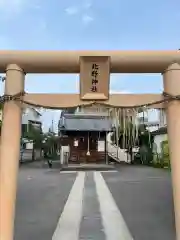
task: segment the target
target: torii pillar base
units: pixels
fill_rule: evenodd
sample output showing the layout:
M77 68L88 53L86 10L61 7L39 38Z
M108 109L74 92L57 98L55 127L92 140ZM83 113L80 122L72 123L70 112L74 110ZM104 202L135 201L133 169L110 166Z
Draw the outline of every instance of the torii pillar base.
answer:
M1 136L0 166L0 240L13 240L14 238L13 234L14 228L15 206L17 183L17 177L19 165L20 149L21 127L21 121L22 117L21 112L21 104L13 101L9 101L4 104L3 113L3 118ZM15 64L11 64L7 66L6 74L5 89L5 94L9 95L13 95L25 90L24 89L24 71Z
M180 240L180 101L177 100L170 102L167 105L167 117L168 135L168 139L170 152L170 156L172 172L172 185L173 189L174 205L175 216L176 230L176 240ZM168 67L164 73L163 77L164 85L164 91L174 96L176 95L180 95L180 65L176 63L174 63Z

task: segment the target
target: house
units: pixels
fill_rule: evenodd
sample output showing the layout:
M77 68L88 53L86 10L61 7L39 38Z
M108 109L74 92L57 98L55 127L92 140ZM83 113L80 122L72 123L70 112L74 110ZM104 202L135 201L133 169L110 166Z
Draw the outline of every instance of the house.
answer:
M122 153L123 150L116 146L112 143L111 138L112 133L116 130L116 126L120 125L125 124L125 121L134 121L137 116L136 111L127 110L122 112L121 116L117 117L115 112L113 108L109 108L101 105L95 104L96 105L74 108L76 109L68 109L61 112L59 123L58 134L61 139L61 152L66 153L67 149L67 145L69 145L71 154L70 158L70 162L90 162L94 161L98 162L105 161L105 156L108 154L112 155L120 161L128 160L125 152ZM88 156L89 152L88 145L88 141L91 148L90 156ZM74 122L73 123L73 129L69 126L71 125L70 121ZM68 132L64 130L69 129ZM73 146L73 144L77 145L79 146ZM73 115L67 115L71 113ZM100 151L101 148L104 151ZM73 153L74 155L74 161L73 158ZM94 125L96 127L94 130Z
M159 120L153 121L149 121L148 117L137 117L137 123L138 125L145 124L147 129L147 130L151 132L156 130L159 129L160 125L160 124Z
M34 108L32 107L28 107L24 105L22 115L22 136L25 131L28 131L30 125L32 125L37 128L42 129L41 114L41 113ZM2 121L3 111L4 110L0 109L0 122Z
M40 129L41 132L42 130L41 113L34 108L32 107L27 107L25 106L23 110L22 117L22 137L24 136L24 133L29 131L31 126L35 127L36 128ZM24 145L24 148L28 149L32 149L33 147L33 142L28 140L24 138L22 138Z
M22 123L23 127L21 128L26 128L27 132L30 124L31 126L31 124L35 127L40 128L42 127L41 116L42 116L41 113L34 108L30 107L27 107L23 109L22 118Z
M99 131L103 137L102 126L105 119L109 121L111 125L111 129L106 129L104 137L107 133L107 138L102 139L108 142L108 152L113 148L113 153L117 152L117 146L115 146L111 143L111 139L112 131L115 131L117 125L123 126L126 121L131 121L138 125L143 124L147 125L147 129L151 132L154 132L155 139L158 145L158 152L161 148L160 142L164 140L163 136L161 140L159 139L162 137L155 136L156 132L161 126L165 126L166 120L164 111L160 110L156 110L156 114L159 119L155 121L151 121L148 117L150 115L144 116L144 112L138 113L132 109L127 110L117 117L115 115L113 112L113 108L109 109L105 106L100 106L96 105L88 107L80 107L73 109L66 110L61 113L59 124L59 135L61 138L61 143L63 146L69 145L71 149L70 150L72 155L72 153L76 156L74 161L79 161L77 162L85 161L82 156L79 155L82 147L84 152L84 156L88 155L87 145L88 143L88 132L90 132L90 140L95 138L96 144L92 150L98 149L99 138L98 137ZM91 125L95 119L100 122L102 123L96 131L92 131L92 126ZM92 154L88 161L96 161L92 159L94 158L99 159L99 156L95 157ZM119 149L120 147L118 145L118 151L122 151L124 149ZM74 124L72 129L70 121ZM125 158L119 157L120 161ZM73 146L73 144L78 145L79 146ZM91 136L91 131L94 135ZM84 125L83 125L85 121L86 127ZM71 156L70 162L73 157ZM111 119L109 116L111 113ZM74 138L74 144L72 141ZM100 121L96 119L101 119ZM82 143L84 140L84 145ZM84 119L84 122L81 120ZM84 129L81 128L84 126Z
M59 123L59 132L61 145L65 147L69 146L69 163L106 163L107 159L107 149L106 138L108 132L112 131L112 123L110 119L106 116L104 116L93 114L82 113L78 114L77 112L69 114L70 113L62 112Z
M166 114L164 110L162 109L155 109L157 110L153 110L153 115L150 114L152 113L151 110L146 111L145 113L141 112L136 118L136 122L138 125L143 124L145 124L150 132L153 132L157 130L162 127L166 126L167 122L166 118ZM153 117L153 120L150 119ZM149 116L151 115L151 117ZM154 120L155 119L157 120Z

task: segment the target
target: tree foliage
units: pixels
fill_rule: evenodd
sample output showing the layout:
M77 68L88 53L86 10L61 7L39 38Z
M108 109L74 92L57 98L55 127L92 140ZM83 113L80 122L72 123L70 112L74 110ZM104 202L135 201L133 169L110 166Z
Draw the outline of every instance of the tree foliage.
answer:
M161 145L162 153L162 160L163 166L168 166L166 167L171 168L170 162L169 147L168 140L164 140L166 141L162 141Z
M32 125L34 124L29 124L28 131L27 129L22 133L22 137L34 142L35 148L44 147L51 147L57 140L57 138L54 132L51 132L49 129L49 132L45 133L42 132L41 128L37 128Z
M29 124L29 126L28 131L26 131L22 133L22 137L27 139L33 142L34 143L34 147L37 148L41 148L44 137L44 134L43 134L41 129L39 128L34 127L33 124Z
M169 152L169 147L168 140L166 140L161 142L161 151L159 154L158 152L154 155L153 164L154 167L166 168L171 169L170 159Z
M46 147L50 147L54 145L57 141L57 137L56 137L55 133L51 132L47 132L49 133L45 133L44 136L44 146Z

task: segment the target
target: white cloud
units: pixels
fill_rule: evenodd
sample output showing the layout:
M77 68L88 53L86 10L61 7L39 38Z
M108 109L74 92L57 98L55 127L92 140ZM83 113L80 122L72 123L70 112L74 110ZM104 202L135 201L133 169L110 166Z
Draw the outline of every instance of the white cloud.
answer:
M86 13L87 12L90 7L91 9L92 3L89 1L88 1L84 3L80 6L69 6L69 7L65 9L66 14L69 15L75 15L79 14L81 17L83 23L86 24L87 24L93 21L94 20L93 17Z
M66 7L65 12L69 15L74 15L78 13L79 11L78 7L74 6L72 6L67 8Z
M84 24L88 24L94 20L92 17L86 14L82 16L82 21Z

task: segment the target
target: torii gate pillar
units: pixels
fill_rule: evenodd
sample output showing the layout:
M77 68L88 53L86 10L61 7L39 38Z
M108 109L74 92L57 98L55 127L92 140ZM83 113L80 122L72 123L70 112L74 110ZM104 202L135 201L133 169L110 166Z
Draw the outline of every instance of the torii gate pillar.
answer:
M167 115L168 137L170 151L170 155L172 172L172 185L173 189L174 205L175 218L176 226L176 240L180 240L180 101L177 100L167 103ZM176 95L180 95L180 65L176 63L175 63L171 65L165 70L165 71L163 75L164 89L164 91L174 96Z
M3 120L1 136L3 140L1 141L0 162L0 239L5 240L13 240L14 238L13 234L14 228L15 206L17 182L17 177L19 165L20 146L21 130L21 120L22 116L20 103L9 101L4 104L3 115ZM24 73L22 69L15 64L11 64L7 66L6 72L5 89L5 94L9 95L13 95L25 90L24 89Z

